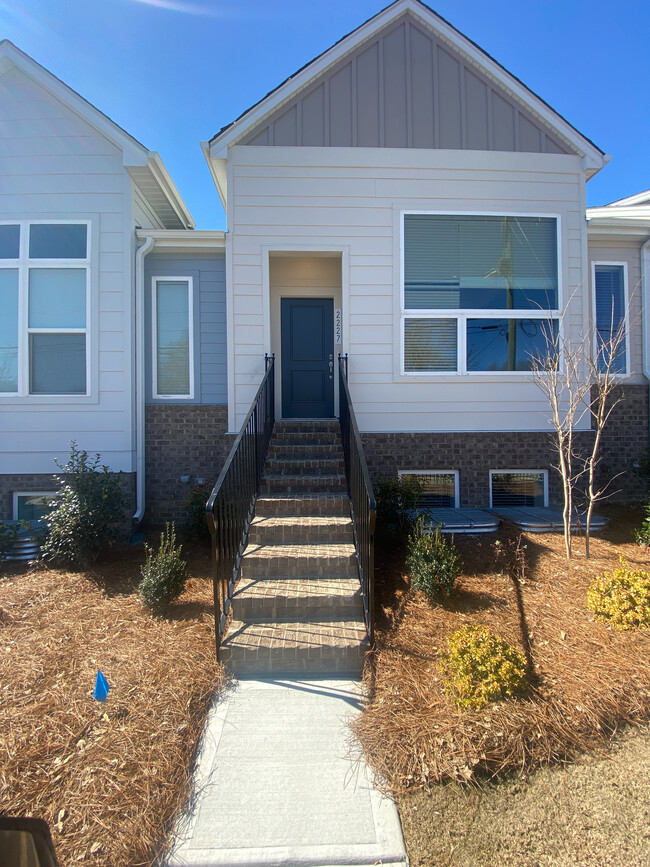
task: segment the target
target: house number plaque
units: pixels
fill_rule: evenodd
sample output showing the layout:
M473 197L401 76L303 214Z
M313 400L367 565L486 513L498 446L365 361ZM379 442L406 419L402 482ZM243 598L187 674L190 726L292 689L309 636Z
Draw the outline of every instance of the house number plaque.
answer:
M341 309L335 309L335 344L340 345L342 344L342 316Z

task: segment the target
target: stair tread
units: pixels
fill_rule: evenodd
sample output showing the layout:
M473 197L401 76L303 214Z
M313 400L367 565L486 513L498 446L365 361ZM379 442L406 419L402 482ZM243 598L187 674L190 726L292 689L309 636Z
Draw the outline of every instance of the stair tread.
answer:
M222 650L235 649L241 651L255 653L259 650L275 648L305 653L310 650L317 650L325 647L338 648L365 648L367 644L367 634L363 616L339 620L298 622L270 620L266 621L233 620L228 635L222 644Z
M299 603L303 602L305 597L325 598L332 597L349 598L350 595L361 596L361 587L357 578L333 576L331 577L305 578L301 577L292 578L288 577L256 578L242 578L238 583L232 599L245 595L265 598L275 596L279 596L296 599Z
M258 515L256 514L251 523L251 526L270 529L292 527L311 528L316 529L325 527L340 528L347 529L352 527L352 521L350 517L344 516L316 516L304 515L288 516L284 515L280 516L274 515L270 516Z
M252 558L256 557L265 558L290 558L298 557L308 559L313 559L354 556L356 552L354 544L345 542L333 542L329 543L302 543L261 545L256 543L248 545L242 558Z

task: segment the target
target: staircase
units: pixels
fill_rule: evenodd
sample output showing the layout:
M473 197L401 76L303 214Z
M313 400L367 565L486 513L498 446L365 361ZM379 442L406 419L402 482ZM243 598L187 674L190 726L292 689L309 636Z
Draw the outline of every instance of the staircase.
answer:
M277 421L264 469L261 493L257 500L246 549L242 558L240 579L232 599L233 619L220 649L221 659L236 676L334 675L359 678L368 645L346 485L338 423L334 421Z

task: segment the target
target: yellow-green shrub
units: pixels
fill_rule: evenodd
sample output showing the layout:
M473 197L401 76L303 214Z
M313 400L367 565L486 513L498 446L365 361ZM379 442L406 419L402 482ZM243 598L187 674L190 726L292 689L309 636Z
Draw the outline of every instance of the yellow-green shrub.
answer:
M454 698L459 709L480 709L490 701L511 697L522 691L526 685L526 662L523 654L516 650L503 639L486 627L468 625L454 632L448 641L448 651L444 653L441 666L445 684L445 691Z
M587 605L597 618L608 622L618 629L647 628L650 624L650 574L641 570L627 568L625 561L621 557L621 567L609 573L599 576L592 581L587 592Z

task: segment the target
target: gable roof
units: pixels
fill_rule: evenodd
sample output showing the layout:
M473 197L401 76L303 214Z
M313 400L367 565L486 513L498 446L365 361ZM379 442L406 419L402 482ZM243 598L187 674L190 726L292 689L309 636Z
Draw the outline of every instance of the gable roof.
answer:
M4 39L0 43L0 77L13 67L17 69L35 82L53 97L58 100L122 152L122 163L125 169L166 228L193 228L195 224L187 207L167 171L162 160L157 152L149 150L121 127L75 91L8 40Z
M605 206L587 208L586 214L588 222L589 235L624 235L630 237L642 237L647 239L650 234L650 189L613 202Z
M309 87L314 81L351 52L402 17L409 16L430 31L463 57L465 61L501 87L518 103L569 146L569 151L583 156L587 177L597 172L605 163L605 155L600 149L488 54L420 0L397 0L347 35L284 81L230 124L220 130L209 142L209 154L212 159L226 159L228 146L241 142L248 133L257 128L274 112L281 108L298 93ZM224 173L215 165L212 172L220 176Z

